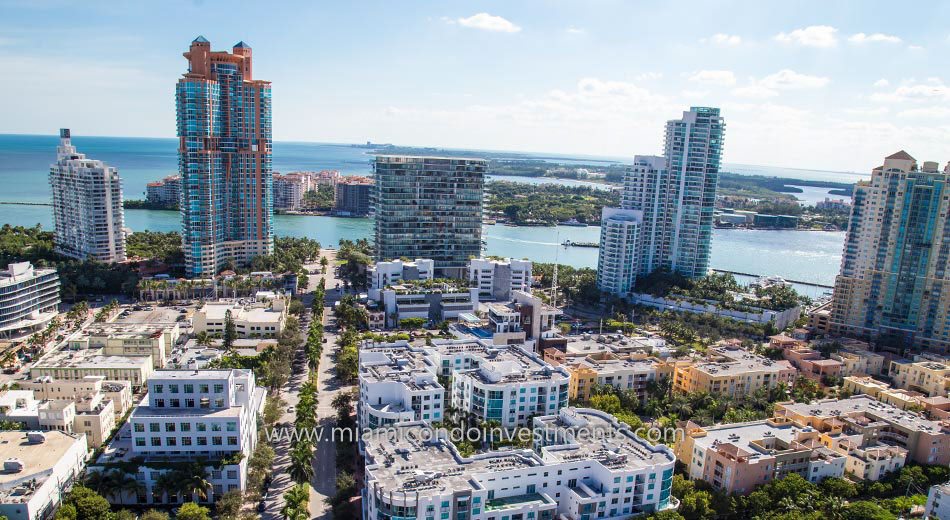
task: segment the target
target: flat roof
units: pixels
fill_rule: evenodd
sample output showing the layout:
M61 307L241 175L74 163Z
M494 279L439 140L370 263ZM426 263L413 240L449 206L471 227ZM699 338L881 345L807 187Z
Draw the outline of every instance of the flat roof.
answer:
M780 405L790 412L806 417L810 416L825 419L835 418L842 420L850 419L859 422L863 422L858 416L863 416L875 421L883 421L917 431L935 434L943 432L950 432L950 422L942 421L931 421L918 414L912 412L901 410L891 405L879 401L863 393L849 398L840 400L831 399L821 400L810 403L790 403Z
M152 355L136 356L107 356L102 354L103 348L96 349L70 350L62 350L49 353L33 366L33 370L40 369L85 368L102 368L106 369L121 368L139 368L152 365Z
M529 449L505 449L477 454L467 458L462 457L452 443L446 439L435 438L430 426L421 421L398 423L387 429L376 430L366 441L366 470L370 484L379 486L382 493L393 492L416 493L420 496L448 494L452 492L487 488L487 481L516 473L523 474L526 469L537 468L541 471L546 467L577 460L589 460L611 470L647 469L663 464L674 464L674 454L665 446L652 446L604 412L588 409L564 408L558 415L536 418L535 426L560 433L557 437L570 443L552 443L542 448L540 455ZM574 437L579 428L598 429L597 435Z
M24 466L23 471L14 472L0 471L0 503L13 503L32 494L31 488L16 484L35 479L38 487L50 477L52 468L64 458L77 442L82 442L84 454L85 444L80 434L70 434L54 430L42 432L46 440L41 443L29 443L25 431L0 431L0 460L18 459Z

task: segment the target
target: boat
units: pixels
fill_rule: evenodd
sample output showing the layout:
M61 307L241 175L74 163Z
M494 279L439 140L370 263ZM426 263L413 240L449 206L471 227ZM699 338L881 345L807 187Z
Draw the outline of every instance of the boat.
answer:
M569 240L565 240L562 244L565 247L580 247L595 248L599 248L599 243L595 242L577 242Z
M557 224L561 226L582 227L587 227L589 224L578 221L576 218L572 218L566 221L560 222Z

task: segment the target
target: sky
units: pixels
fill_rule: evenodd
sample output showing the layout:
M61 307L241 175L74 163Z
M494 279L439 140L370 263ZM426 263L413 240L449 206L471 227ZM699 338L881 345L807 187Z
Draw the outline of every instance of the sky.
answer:
M273 139L343 143L373 141L404 145L596 155L625 158L661 152L664 122L692 106L720 106L727 125L723 161L730 163L866 172L902 148L920 160L950 161L950 76L947 65L950 54L950 2L721 0L664 2L604 0L473 1L243 2L194 1L130 2L0 0L0 133L55 134L59 127L70 127L75 135L175 137L174 85L187 66L181 54L198 34L207 37L215 50L228 50L241 39L253 48L255 78L273 81Z

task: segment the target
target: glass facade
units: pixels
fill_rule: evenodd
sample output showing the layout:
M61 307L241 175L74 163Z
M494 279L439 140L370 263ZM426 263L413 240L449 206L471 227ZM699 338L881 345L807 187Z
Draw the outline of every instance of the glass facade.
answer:
M189 276L210 276L229 261L244 264L257 255L271 253L273 248L272 216L273 212L271 89L269 82L251 79L251 49L246 46L236 46L233 53L211 52L209 42L196 40L185 55L189 60L189 70L179 82L176 90L177 128L179 139L179 169L181 176L181 212L186 271Z
M477 159L392 156L377 156L375 164L375 184L373 190L373 203L375 211L375 241L377 262L403 258L425 258L434 260L436 269L442 276L463 276L470 258L481 256L482 242L482 208L484 192L484 178L488 161Z

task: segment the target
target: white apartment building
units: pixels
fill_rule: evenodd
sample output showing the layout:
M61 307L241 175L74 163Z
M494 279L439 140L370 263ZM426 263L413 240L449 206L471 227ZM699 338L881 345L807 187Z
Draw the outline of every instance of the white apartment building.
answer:
M405 281L421 281L432 280L434 276L434 261L430 259L417 259L410 261L396 260L385 262L379 262L367 268L370 284L369 298L379 301L381 291L390 286L397 285Z
M21 390L32 392L35 399L42 400L71 400L78 401L101 393L106 400L113 400L115 415L119 418L123 417L132 407L132 385L130 381L113 381L107 380L102 376L86 376L78 380L66 381L45 376L32 380L18 381Z
M533 449L493 451L463 458L449 439L438 436L423 422L397 424L402 434L391 438L371 436L367 442L363 518L402 518L406 519L465 518L473 520L595 518L619 519L677 507L677 502L670 494L675 458L666 446L651 446L610 415L596 410L568 408L558 413L535 418L533 424L536 441ZM599 439L593 440L584 431L598 431Z
M388 426L397 422L420 421L430 422L443 420L445 390L438 381L437 368L423 349L411 347L405 340L392 343L378 343L366 341L359 346L359 386L360 396L357 412L361 429L371 429Z
M604 207L602 211L600 245L597 272L597 284L601 291L621 297L625 297L632 293L637 279L639 266L639 244L643 215L643 211Z
M121 180L116 168L105 165L102 161L89 159L71 145L70 129L60 129L60 144L57 148L57 162L51 165L49 175L55 224L55 251L63 255L81 260L90 258L103 262L121 262L126 259Z
M35 380L45 377L66 381L77 381L89 376L101 376L110 381L130 381L133 391L139 389L151 375L153 371L153 364L151 355L141 356L105 356L102 349L86 349L77 351L67 350L53 351L47 354L34 364L30 371L30 377Z
M924 520L944 520L950 518L950 483L931 486L929 491L925 508Z
M0 420L20 423L22 429L80 433L84 434L90 448L99 448L117 424L118 417L116 411L117 404L107 394L100 392L80 395L73 398L59 399L46 399L36 395L30 390L8 390L0 394Z
M299 175L287 175L273 174L273 184L274 210L299 210L302 205L303 198L308 186L308 179Z
M151 356L154 368L164 368L166 361L175 345L179 340L181 333L180 324L172 323L163 325L137 324L96 324L88 328L78 335L69 339L68 344L70 349L79 350L93 348L102 350L104 355L111 356Z
M10 263L7 269L0 271L0 337L15 335L21 332L32 331L43 327L57 315L60 298L59 290L60 284L56 269L37 269L28 262Z
M479 289L480 298L498 301L507 301L511 299L513 291L531 292L532 274L532 262L528 260L481 258L469 260L469 281Z
M91 470L102 470L105 464L141 459L136 477L145 485L141 492L120 494L111 498L117 503L157 504L167 499L156 487L156 481L165 470L157 462L206 460L212 488L208 494L208 502L212 502L223 493L234 490L245 491L248 461L256 446L258 419L263 413L265 401L265 389L258 387L252 370L233 369L229 370L159 370L148 380L148 394L132 412L129 421ZM196 497L185 497L186 501L201 499Z
M518 346L497 346L483 340L464 340L433 340L431 350L431 359L442 375L451 377L452 384L451 391L453 408L467 414L479 421L497 421L505 428L526 424L531 416L552 414L568 405L569 374L563 367L553 367L534 354Z
M460 314L477 312L479 303L478 288L463 289L446 282L438 285L407 283L391 286L381 291L379 302L385 312L387 326L396 327L403 320L409 318L421 318L433 323L458 318Z
M210 302L206 303L196 311L192 319L192 323L195 334L203 332L214 335L224 335L226 318L229 312L234 323L237 336L243 338L270 338L277 337L282 331L287 319L287 301L281 297L270 300L248 303L226 300Z
M505 302L491 302L484 305L487 309L488 329L492 334L493 343L502 345L511 344L525 344L533 350L538 339L554 333L556 317L562 314L562 310L545 303L541 299L526 292L516 290L511 292L511 301Z
M56 431L42 432L2 431L0 435L0 457L3 461L3 470L0 474L0 514L11 520L40 520L52 518L64 495L79 478L83 472L87 450L86 441L83 435Z

